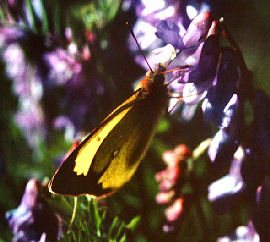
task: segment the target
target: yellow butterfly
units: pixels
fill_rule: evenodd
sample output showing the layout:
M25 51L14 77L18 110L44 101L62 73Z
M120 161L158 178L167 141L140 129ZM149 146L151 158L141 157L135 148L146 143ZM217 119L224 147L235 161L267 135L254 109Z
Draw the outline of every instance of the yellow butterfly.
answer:
M88 194L97 197L104 197L116 191L131 179L150 144L160 119L168 107L168 100L169 98L167 85L164 84L164 73L166 68L160 64L155 71L148 72L145 78L141 80L141 87L135 91L133 95L121 104L104 119L79 145L69 156L55 173L49 184L49 190L54 193L68 195L76 195Z

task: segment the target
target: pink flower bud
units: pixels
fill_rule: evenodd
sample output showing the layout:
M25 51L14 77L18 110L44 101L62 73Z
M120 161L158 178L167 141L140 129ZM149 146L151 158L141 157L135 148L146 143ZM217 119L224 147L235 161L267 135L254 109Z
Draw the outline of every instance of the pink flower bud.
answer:
M168 179L163 181L162 181L159 186L160 191L164 192L168 191L173 188L173 187L175 184L175 180Z
M158 193L156 197L156 200L158 204L167 204L171 202L175 194L175 192L173 191L168 192Z
M171 222L172 222L178 219L181 213L182 213L183 207L183 199L181 198L177 198L179 199L176 199L172 205L166 209L165 213L168 221Z

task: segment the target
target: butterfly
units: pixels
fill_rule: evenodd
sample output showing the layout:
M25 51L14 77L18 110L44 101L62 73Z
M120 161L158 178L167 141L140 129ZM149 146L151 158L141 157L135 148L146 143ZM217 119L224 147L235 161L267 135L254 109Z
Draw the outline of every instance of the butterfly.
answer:
M114 110L93 130L63 162L52 178L49 183L49 191L57 194L78 196L77 195L89 194L94 197L105 197L115 192L131 179L150 144L160 120L167 110L169 97L167 84L166 86L164 74L166 67L160 63L155 70L147 73L145 78L141 80L139 88L125 101Z

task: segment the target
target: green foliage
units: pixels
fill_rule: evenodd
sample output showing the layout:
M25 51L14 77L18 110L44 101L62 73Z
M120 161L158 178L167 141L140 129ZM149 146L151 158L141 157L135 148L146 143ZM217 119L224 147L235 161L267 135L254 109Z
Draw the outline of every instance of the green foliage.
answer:
M140 221L140 215L133 218L127 223L126 223L117 217L118 216L109 218L108 211L108 207L102 204L104 201L99 202L95 199L88 196L80 197L78 199L77 208L75 208L75 215L74 220L72 224L70 224L71 218L70 214L72 213L73 207L75 203L72 203L72 198L61 197L57 196L49 202L56 208L63 218L65 218L64 223L64 232L60 240L61 241L123 241L121 242L128 241L127 239L130 233L134 233ZM66 230L67 226L70 229Z
M120 5L120 1L118 0L106 0L102 1L93 1L89 3L87 2L78 4L69 9L71 15L70 24L74 26L75 28L74 24L80 22L83 24L83 28L86 30L101 29L105 27L109 22L113 20L117 13L119 9Z

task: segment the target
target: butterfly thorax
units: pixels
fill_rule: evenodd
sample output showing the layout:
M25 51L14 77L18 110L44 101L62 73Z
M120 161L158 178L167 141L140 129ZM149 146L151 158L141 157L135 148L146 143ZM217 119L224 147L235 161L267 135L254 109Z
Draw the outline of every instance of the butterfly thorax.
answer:
M158 96L161 94L165 94L167 95L168 90L166 85L164 85L164 81L165 81L163 72L166 70L164 66L160 64L155 70L156 71L151 72L149 71L146 75L146 76L141 82L141 86L149 95L153 95Z

